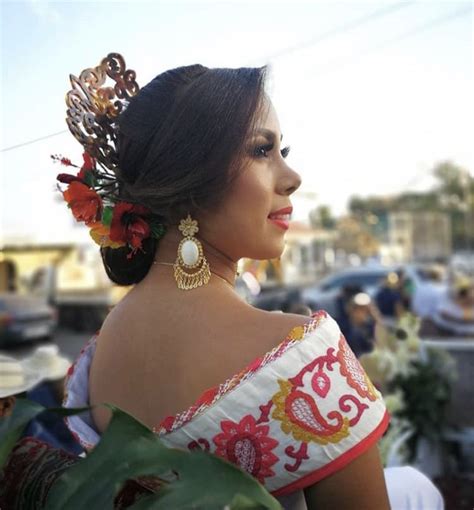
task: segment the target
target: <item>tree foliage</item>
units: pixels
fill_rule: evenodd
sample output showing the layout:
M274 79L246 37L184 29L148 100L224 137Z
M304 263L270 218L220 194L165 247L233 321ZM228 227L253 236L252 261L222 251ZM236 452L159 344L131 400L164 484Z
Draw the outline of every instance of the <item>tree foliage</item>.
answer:
M435 165L431 172L436 181L433 188L424 192L408 190L398 194L387 196L370 196L366 197L352 196L349 202L350 213L364 223L371 214L381 218L391 212L402 211L414 212L419 211L435 211L444 212L450 216L454 248L462 248L467 244L472 245L474 241L474 177L465 169L449 161L444 161Z

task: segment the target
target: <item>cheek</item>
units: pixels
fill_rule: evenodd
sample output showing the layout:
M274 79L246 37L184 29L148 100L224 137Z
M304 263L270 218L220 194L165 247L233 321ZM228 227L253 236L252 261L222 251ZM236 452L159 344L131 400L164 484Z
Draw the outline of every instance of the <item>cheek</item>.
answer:
M225 206L232 221L236 226L241 225L247 225L251 224L255 227L265 224L266 217L270 211L273 194L273 185L271 174L256 166L251 167L244 171L234 183L226 201Z
M272 208L272 204L274 192L272 176L263 169L254 167L247 170L235 181L218 212L212 220L214 235L221 237L221 242L225 241L232 253L239 256L268 257L278 256L278 254L264 252L275 239L269 239L271 230L267 217Z

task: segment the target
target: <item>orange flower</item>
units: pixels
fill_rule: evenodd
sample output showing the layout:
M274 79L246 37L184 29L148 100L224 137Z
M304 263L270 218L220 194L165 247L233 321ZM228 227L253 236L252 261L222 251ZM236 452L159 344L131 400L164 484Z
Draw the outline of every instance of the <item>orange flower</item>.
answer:
M83 221L88 225L96 221L100 216L102 208L102 201L100 196L86 185L77 181L75 181L70 183L66 191L62 192L65 199L72 211L74 216L77 221Z
M127 243L135 250L141 248L142 244L142 240L148 238L151 233L150 226L144 218L150 215L150 210L143 206L124 202L118 202L114 207L112 221L110 229L110 239L115 242L123 242Z
M91 228L90 235L92 238L99 246L104 247L118 248L123 246L126 244L119 242L115 242L110 239L110 228L100 222L96 222L91 224L90 223Z

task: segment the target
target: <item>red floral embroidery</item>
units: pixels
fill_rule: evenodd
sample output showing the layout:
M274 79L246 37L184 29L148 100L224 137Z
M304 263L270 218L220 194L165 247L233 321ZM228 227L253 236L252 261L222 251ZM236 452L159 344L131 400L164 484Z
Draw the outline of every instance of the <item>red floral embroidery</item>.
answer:
M264 478L274 476L274 471L270 468L278 461L278 457L271 451L278 445L278 441L268 436L269 426L265 425L257 425L256 421L251 415L247 415L238 423L227 420L221 421L221 428L222 432L214 437L213 440L217 447L215 454L220 456L236 464L242 469L256 478L262 483L264 483Z
M161 421L160 426L164 428L165 430L170 431L171 431L174 421L174 415L173 417L172 415L165 418Z
M201 405L209 405L213 401L218 390L218 387L212 387L205 391L198 399L195 404L195 405L199 407Z
M339 347L337 358L340 364L340 372L346 379L350 387L356 390L359 395L363 398L367 398L372 401L375 401L377 397L376 391L370 380L351 349L348 345L343 335L341 334L338 347Z
M299 468L302 462L309 459L308 450L308 444L303 442L297 451L295 451L295 446L291 445L284 450L288 457L295 459L294 465L287 463L284 466L286 470L292 472L296 472Z
M188 445L188 449L193 450L201 450L208 451L210 450L210 446L209 441L203 438L200 438L196 441L191 441Z
M368 405L360 402L355 396L351 395L343 395L339 400L339 406L342 411L347 413L351 412L352 408L348 403L349 402L353 403L357 410L357 415L350 419L349 424L351 427L357 424L361 417L365 409L367 409L370 407Z
M325 398L330 388L330 380L328 376L321 370L314 374L312 381L312 388L320 397Z

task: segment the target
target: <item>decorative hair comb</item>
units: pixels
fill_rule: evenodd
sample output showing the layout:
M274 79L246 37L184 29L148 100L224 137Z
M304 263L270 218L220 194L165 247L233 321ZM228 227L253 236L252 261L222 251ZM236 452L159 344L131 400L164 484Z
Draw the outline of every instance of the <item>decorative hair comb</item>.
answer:
M78 78L71 74L70 78L72 89L66 94L67 112L66 122L72 134L83 146L85 151L83 155L84 162L77 175L67 174L58 174L57 181L69 185L65 191L60 190L76 220L84 223L91 228L90 234L94 241L102 247L119 248L127 245L131 250L126 258L131 258L138 250L142 250L142 241L149 237L160 239L167 230L149 209L139 204L133 204L120 199L116 171L118 164L118 116L129 105L129 100L139 92L135 71L126 69L124 57L117 53L108 53L99 66L83 70ZM67 158L53 154L52 159L64 165L79 168ZM114 86L104 86L107 76L116 82ZM102 168L97 168L97 161Z
M66 121L72 134L83 146L86 152L100 163L110 170L114 171L118 164L117 143L117 119L119 115L128 105L131 98L139 93L140 88L136 81L136 72L126 68L125 59L118 53L109 53L102 61L98 67L84 69L78 78L71 74L70 79L72 89L66 95L66 103L68 107ZM108 76L115 82L114 87L104 85Z

